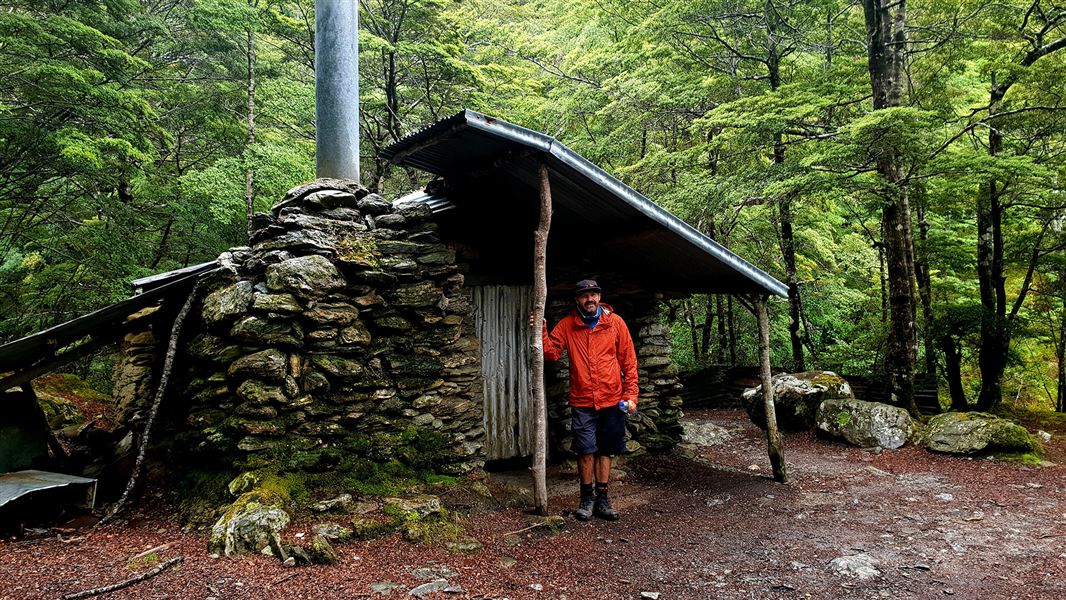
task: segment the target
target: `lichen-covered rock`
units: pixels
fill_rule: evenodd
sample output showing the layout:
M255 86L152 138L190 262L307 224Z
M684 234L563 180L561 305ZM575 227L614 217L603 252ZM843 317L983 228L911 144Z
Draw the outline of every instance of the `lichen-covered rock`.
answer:
M921 437L922 445L935 452L955 454L974 454L987 451L1018 452L1032 452L1037 446L1026 429L1012 422L987 413L975 412L949 412L932 417L927 424Z
M317 368L329 375L339 380L356 380L362 378L366 373L366 367L359 362L353 359L340 356L328 355L317 355L312 358L312 364Z
M344 511L350 510L354 505L353 495L345 493L340 495L333 499L318 501L311 505L311 509L317 512Z
M37 400L48 424L49 429L56 430L85 422L85 418L78 406L60 394L54 394L40 390L36 390Z
M284 508L284 500L275 493L260 488L241 495L212 527L208 548L209 552L225 556L258 553L271 544L277 535L291 520Z
M373 539L383 535L391 531L392 529L389 523L380 520L367 517L353 517L351 524L352 534L355 539L366 540Z
M319 326L334 326L334 327L350 325L358 320L359 312L357 308L350 304L342 302L335 302L333 303L320 303L304 313L305 318Z
M812 428L815 424L817 408L824 400L835 399L854 399L850 385L845 379L834 373L826 371L810 371L799 373L774 375L771 381L774 397L775 414L778 428L783 431L801 431ZM766 419L761 385L743 391L742 400L751 421L761 428L766 429Z
M326 537L320 535L316 535L312 537L310 549L308 547L308 553L313 564L318 564L329 565L336 564L339 560L339 556Z
M243 472L236 477L228 484L227 488L231 495L235 496L239 496L247 492L252 491L261 483L261 476L254 472Z
M287 402L288 398L282 388L278 386L266 384L260 381L253 379L249 379L242 382L236 391L237 396L246 402L256 405L283 404Z
M302 297L321 297L337 289L344 287L346 281L329 259L318 255L313 255L293 258L268 267L266 275L267 288L273 291L290 292Z
M225 323L235 317L244 313L252 300L253 292L253 283L244 279L233 284L214 291L207 295L203 302L202 315L205 323L209 325L216 325Z
M864 448L877 447L895 449L904 445L915 434L915 424L906 410L881 403L839 398L826 400L821 403L816 414L816 424L819 430L833 437L842 438L852 445Z
M255 316L248 316L238 321L230 331L230 335L237 340L253 345L264 346L276 345L288 347L298 347L302 344L304 336L301 328L298 323L293 322L268 319Z
M212 334L202 333L193 338L186 350L192 357L204 361L222 364L227 364L238 358L241 354L240 347Z
M352 529L343 526L337 523L328 522L326 523L318 523L312 526L312 530L315 535L319 535L331 541L344 542L352 539L353 535Z
M255 293L253 299L252 308L259 311L291 314L292 313L298 313L303 310L300 304L292 294L285 293L277 294Z
M433 515L439 515L442 511L442 505L439 497L431 495L420 495L407 498L387 498L383 501L386 512L412 513L416 513L420 519Z
M228 375L233 379L254 378L271 381L283 381L287 373L288 359L287 355L276 349L271 348L242 357L234 361L228 369Z

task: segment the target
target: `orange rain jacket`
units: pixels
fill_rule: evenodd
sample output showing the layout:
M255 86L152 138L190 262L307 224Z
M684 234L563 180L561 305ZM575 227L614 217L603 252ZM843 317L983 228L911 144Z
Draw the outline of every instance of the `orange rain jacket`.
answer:
M553 361L558 360L565 350L569 352L570 405L576 407L592 407L599 409L615 405L622 400L630 401L635 407L638 396L637 360L631 335L623 319L617 315L609 305L601 304L603 311L595 328L591 329L581 318L576 310L559 322L549 335L545 324L544 333L544 355L546 360Z

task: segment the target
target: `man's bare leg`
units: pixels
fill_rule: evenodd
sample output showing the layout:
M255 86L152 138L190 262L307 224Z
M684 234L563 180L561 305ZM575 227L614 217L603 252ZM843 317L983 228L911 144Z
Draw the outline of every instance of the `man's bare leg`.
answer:
M585 521L591 518L593 512L594 498L594 478L596 462L593 454L584 454L578 456L577 461L580 481L581 497L579 507L575 513L575 517L580 520Z
M596 476L594 514L599 517L608 520L617 520L619 516L618 512L614 510L610 503L608 496L608 482L609 484L612 457L608 455L597 455L595 463Z
M596 482L605 484L609 483L612 461L612 457L607 455L595 455L595 468Z
M590 485L594 483L594 458L598 458L591 454L586 454L582 455L579 455L577 461L580 480L581 483Z

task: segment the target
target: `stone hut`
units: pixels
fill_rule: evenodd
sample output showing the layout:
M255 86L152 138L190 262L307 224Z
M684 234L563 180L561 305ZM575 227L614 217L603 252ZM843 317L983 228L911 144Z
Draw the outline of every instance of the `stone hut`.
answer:
M389 160L438 175L425 190L391 202L349 181L318 180L292 190L267 213L254 216L249 246L231 249L218 258L218 267L198 279L198 303L188 323L176 370L181 393L172 394L172 421L180 420L179 447L246 469L273 465L327 471L352 454L408 462L432 460L435 470L460 474L490 461L532 454L528 316L532 308L532 250L537 208L536 168L546 160L551 172L555 210L548 248L550 323L570 312L572 282L584 277L596 277L605 288L604 300L628 321L637 350L640 380L640 411L629 420L630 451L665 450L680 440L681 387L669 359L671 339L659 316L662 298L707 289L783 295L785 286L702 235L549 137L467 110L399 142L382 155ZM548 365L550 445L556 458L569 453L566 363Z

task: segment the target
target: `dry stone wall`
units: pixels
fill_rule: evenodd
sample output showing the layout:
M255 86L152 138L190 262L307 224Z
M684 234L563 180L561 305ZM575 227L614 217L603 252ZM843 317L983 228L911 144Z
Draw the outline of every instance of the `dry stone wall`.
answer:
M389 448L432 433L441 471L460 473L479 465L484 435L480 397L475 396L480 370L478 344L466 322L472 305L453 251L440 241L428 207L416 206L395 210L389 202L348 181L318 180L290 191L269 213L254 216L249 247L233 249L219 257L224 269L205 280L198 326L186 346L187 435L192 448L228 463L253 468L283 461L291 468L329 470L347 453L375 444L378 459L390 459Z

